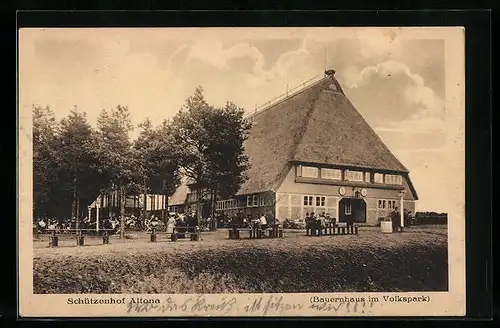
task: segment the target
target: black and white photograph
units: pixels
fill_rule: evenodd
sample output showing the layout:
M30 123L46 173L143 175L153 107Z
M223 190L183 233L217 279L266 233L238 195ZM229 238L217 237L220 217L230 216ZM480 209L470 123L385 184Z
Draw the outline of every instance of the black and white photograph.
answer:
M66 28L20 29L19 34L19 243L21 307L36 315L163 316L390 315L463 313L465 304L465 179L464 34L463 28L306 27L302 28Z

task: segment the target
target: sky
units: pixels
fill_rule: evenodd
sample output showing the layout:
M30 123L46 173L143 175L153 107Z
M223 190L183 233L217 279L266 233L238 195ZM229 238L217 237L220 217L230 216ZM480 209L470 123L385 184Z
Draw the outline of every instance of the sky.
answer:
M100 111L122 105L129 106L132 122L136 125L148 118L157 124L176 114L198 85L202 85L207 101L214 105L222 105L229 100L251 112L261 105L312 78L323 76L324 68L333 68L345 94L391 150L410 171L410 175L419 195L417 210L447 212L463 199L454 190L463 190L463 138L464 114L448 103L446 78L447 56L445 39L439 36L438 30L422 30L395 28L249 28L201 29L197 28L153 29L22 29L19 34L19 99L20 111L30 112L32 105L51 106L59 119L67 115L74 106L85 113L93 126ZM138 128L131 136L138 136Z

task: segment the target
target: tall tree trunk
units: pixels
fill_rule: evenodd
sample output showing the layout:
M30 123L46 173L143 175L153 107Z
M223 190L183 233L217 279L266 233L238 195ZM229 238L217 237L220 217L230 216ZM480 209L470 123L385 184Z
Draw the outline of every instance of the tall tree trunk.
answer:
M109 192L107 196L108 200L108 214L110 219L112 218L113 214L114 197L113 196L115 191L115 187L113 182L111 186L111 191Z
M75 218L76 220L75 225L76 223L76 227L77 231L79 228L79 220L77 206L77 178L75 174L73 181L73 192L72 211L72 218Z
M76 207L77 219L78 221L81 216L80 209L80 198L77 194L76 203Z
M202 197L201 192L202 192L201 188L198 188L197 191L197 214L196 212L197 218L197 226L200 227L201 227L201 217L202 201L201 203Z
M161 209L162 215L162 222L165 223L165 219L166 205L167 201L165 200L167 197L164 193L163 195L163 204L161 205L162 211Z
M147 204L147 189L146 178L144 178L143 181L143 216L143 220L146 220Z
M119 190L120 194L119 198L120 206L120 238L124 238L125 224L125 219L124 221L125 215L125 199L126 201L125 193L125 189L123 185L121 184L120 183Z

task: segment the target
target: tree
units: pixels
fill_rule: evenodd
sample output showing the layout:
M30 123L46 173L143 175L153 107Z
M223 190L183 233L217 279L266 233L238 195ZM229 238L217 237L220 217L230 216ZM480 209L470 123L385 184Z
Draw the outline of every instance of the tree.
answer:
M57 158L58 162L57 168L58 182L59 197L63 200L65 204L71 203L71 216L76 219L77 230L79 226L79 219L81 215L81 203L88 204L95 198L99 191L99 185L96 179L97 175L95 169L96 159L91 150L92 145L93 131L86 118L86 113L78 112L75 106L68 116L60 121L57 139L57 150L58 154Z
M57 123L53 111L48 107L33 106L33 135L32 139L33 145L33 211L34 217L52 215L52 196L53 190L57 183L56 175L53 168L56 167L56 160L57 150L55 146Z
M172 135L176 143L179 147L179 165L183 174L187 177L191 185L195 190L197 202L197 215L198 225L200 225L200 219L202 208L203 191L208 187L208 164L205 157L207 134L205 126L205 122L212 113L213 109L204 99L202 86L198 86L195 90L195 94L187 98L186 103L176 116L173 118L172 131Z
M150 119L147 119L139 125L141 132L133 147L137 163L137 171L141 177L139 181L142 181L142 190L144 195L143 206L143 213L145 213L146 197L147 192L150 191L155 194L162 194L168 197L173 193L180 183L179 169L177 149L175 141L172 135L170 123L164 120L161 125L156 128L154 128ZM164 204L166 208L169 204Z
M133 155L129 133L133 128L130 119L130 115L128 107L119 105L108 113L105 109L99 115L97 124L98 129L94 143L95 147L93 150L97 159L97 167L101 183L101 189L110 192L116 185L119 192L120 206L120 237L124 238L124 222L126 193L134 186L134 178L138 175L134 172L136 165L136 161Z
M189 179L196 190L198 209L198 220L201 213L201 201L204 197L201 191L209 191L212 208L217 195L226 196L235 194L245 179L244 174L248 167L248 159L244 153L243 144L247 137L247 133L251 126L249 122L244 119L244 110L229 101L224 107L218 108L211 106L205 101L202 87L197 87L193 96L188 97L186 104L174 118L172 126L173 136L179 147L179 163L185 176Z
M222 198L227 198L234 195L239 189L241 185L246 179L245 173L248 168L248 158L244 151L243 143L248 137L248 132L251 127L251 123L244 118L244 109L236 106L233 102L227 102L225 106L214 110L211 116L206 120L207 140L207 146L204 152L208 165L208 169L209 175L208 179L211 189L215 192L215 196L219 196Z

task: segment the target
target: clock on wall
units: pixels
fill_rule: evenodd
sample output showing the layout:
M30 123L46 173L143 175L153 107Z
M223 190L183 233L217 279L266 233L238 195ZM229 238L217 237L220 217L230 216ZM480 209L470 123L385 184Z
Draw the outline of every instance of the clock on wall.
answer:
M341 196L345 195L345 187L340 187L339 189L339 193Z
M364 197L368 196L367 195L367 189L363 188L361 191L361 195Z

